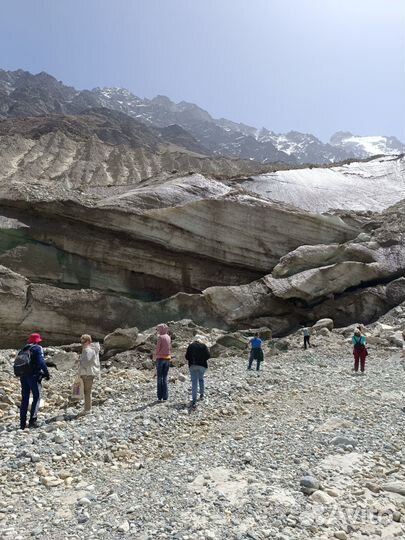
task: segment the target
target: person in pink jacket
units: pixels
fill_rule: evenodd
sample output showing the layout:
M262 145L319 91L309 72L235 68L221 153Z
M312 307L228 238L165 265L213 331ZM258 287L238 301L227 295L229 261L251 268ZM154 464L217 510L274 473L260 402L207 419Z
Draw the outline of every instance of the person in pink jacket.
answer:
M167 382L171 356L171 339L168 333L168 326L165 324L160 324L157 326L158 336L157 343L154 355L154 358L156 362L157 378L157 397L158 401L166 401L168 398L168 382Z

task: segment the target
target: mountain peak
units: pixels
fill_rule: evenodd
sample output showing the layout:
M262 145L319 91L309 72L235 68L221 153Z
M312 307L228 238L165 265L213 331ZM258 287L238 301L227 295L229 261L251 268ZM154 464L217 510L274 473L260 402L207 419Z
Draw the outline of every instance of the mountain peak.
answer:
M174 105L174 102L170 100L167 96L161 95L156 95L151 101L152 103L164 106L169 106Z
M337 131L337 132L333 134L330 138L330 143L333 144L340 144L340 143L342 140L353 136L353 134L349 131Z

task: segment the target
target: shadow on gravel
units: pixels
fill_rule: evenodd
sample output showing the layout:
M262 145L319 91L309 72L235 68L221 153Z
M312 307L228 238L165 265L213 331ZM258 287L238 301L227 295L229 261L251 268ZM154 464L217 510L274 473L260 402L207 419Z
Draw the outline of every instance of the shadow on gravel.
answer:
M168 405L168 408L171 408L177 410L182 410L186 409L190 407L189 403L172 403Z
M134 412L142 412L148 409L155 407L163 407L179 411L186 410L190 414L196 410L196 406L192 406L192 404L187 402L188 403L163 403L156 400L156 401L151 402L133 409Z
M140 412L144 411L149 408L152 408L156 406L162 406L162 402L155 400L155 401L148 403L145 404L133 409L134 412Z
M73 414L66 414L48 418L44 421L44 424L51 424L53 423L61 420L66 421L71 421L79 419L80 417L79 413L75 413Z

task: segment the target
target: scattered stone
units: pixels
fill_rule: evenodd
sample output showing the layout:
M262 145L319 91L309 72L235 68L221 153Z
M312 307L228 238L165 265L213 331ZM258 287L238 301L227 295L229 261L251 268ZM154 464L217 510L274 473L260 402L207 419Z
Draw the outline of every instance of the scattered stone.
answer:
M338 539L339 540L347 540L348 537L345 531L341 530L334 533L334 537Z
M332 497L325 492L319 490L315 491L310 496L311 500L317 503L324 504L329 505L327 504L332 504L334 501L333 497Z
M118 527L118 530L121 532L125 533L129 532L130 528L130 524L128 520L124 520Z
M187 366L170 368L169 401L165 404L155 402L156 383L155 372L140 368L147 354L132 348L128 360L117 361L117 354L108 369L103 368L101 378L94 383L94 405L91 415L75 418L82 405L65 407L70 384L75 375L75 369L52 370L52 379L43 385L43 405L39 414L43 426L36 430L18 431L18 408L14 406L15 416L0 417L0 476L3 480L0 501L0 529L5 540L24 539L38 528L37 538L79 540L85 537L94 540L129 537L192 540L232 538L323 540L333 538L338 527L351 539L343 524L328 520L319 528L316 520L319 510L339 515L362 504L391 521L390 526L402 527L404 489L402 485L402 433L397 427L402 401L402 371L392 352L375 348L364 384L350 375L351 350L342 333L330 332L326 337L314 335L314 348L304 353L301 334L283 337L289 348L273 359L273 344L264 343L265 359L261 372L246 372L248 349L218 346L225 354L209 361L204 399L189 410L190 382ZM3 362L0 350L0 386L18 404L19 381L10 376L9 368L14 352ZM184 357L184 350L197 328L178 324L175 330L175 355ZM370 538L400 538L402 533L382 525L367 529ZM205 330L209 342L215 343L224 330ZM396 491L379 493L381 486L393 486ZM248 339L249 332L231 332ZM364 452L354 450L357 438ZM297 480L304 495L297 491Z
M335 436L331 441L331 445L341 447L345 447L349 446L353 448L357 447L357 443L353 438L342 436Z
M320 484L318 480L312 476L308 475L302 478L300 482L301 489L305 494L309 494L310 495L316 491L320 489Z
M399 481L395 481L388 483L385 484L380 488L384 491L390 492L405 496L405 482Z
M365 485L365 487L369 490L374 493L379 493L381 490L380 486L372 482L367 482Z

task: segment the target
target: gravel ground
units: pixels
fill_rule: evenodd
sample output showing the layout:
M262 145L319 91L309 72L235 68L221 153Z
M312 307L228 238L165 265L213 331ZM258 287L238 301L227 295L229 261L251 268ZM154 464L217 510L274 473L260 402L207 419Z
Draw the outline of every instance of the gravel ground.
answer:
M297 348L267 356L262 372L246 371L246 359L236 355L212 360L206 378L207 398L194 409L189 408L190 388L187 367L171 368L170 399L166 404L155 403L155 379L152 371L115 367L104 371L96 389L96 404L91 415L77 419L75 408L62 406L73 376L69 370L55 372L45 387L45 406L42 411L43 426L35 430L17 431L13 417L4 417L0 433L0 539L16 540L34 537L46 540L85 539L174 539L183 540L230 539L388 539L405 537L405 457L403 449L403 371L393 350L371 349L365 377L353 376L351 351L341 335L335 335L307 352ZM3 375L9 371L13 353L3 352Z

